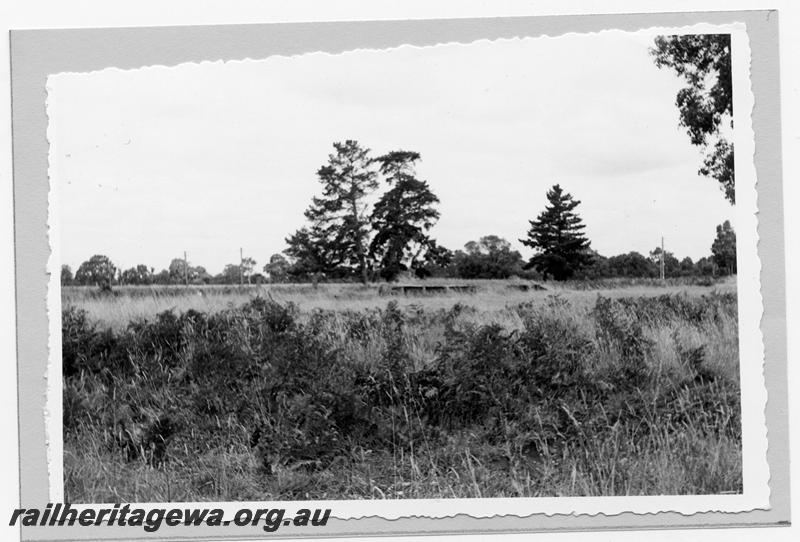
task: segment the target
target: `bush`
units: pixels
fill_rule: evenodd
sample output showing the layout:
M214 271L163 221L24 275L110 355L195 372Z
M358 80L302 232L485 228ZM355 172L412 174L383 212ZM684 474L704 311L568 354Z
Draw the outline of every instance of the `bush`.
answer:
M738 386L709 355L728 351L696 339L736 320L736 296L667 296L611 299L600 296L591 308L574 307L565 296L554 295L539 303L508 308L518 319L512 329L483 318L479 310L458 303L449 309L430 310L389 302L385 308L352 312L317 310L303 314L295 306L257 297L240 307L213 312L163 312L151 320L139 320L120 331L100 330L83 311L69 306L62 311L65 440L71 444L90 434L122 463L180 469L209 454L250 457L259 470L245 487L273 484L278 496L304 497L315 480L329 488L318 495L354 496L331 481L344 471L351 477L362 468L383 470L383 474L365 473L366 480L393 480L404 467L417 478L454 472L459 476L475 476L473 460L507 465L485 471L501 477L518 471L537 481L544 470L557 477L568 461L588 479L621 484L589 459L613 454L657 464L648 443L668 441L702 449L717 441L732 451L741 437ZM659 348L670 348L675 360L669 380L659 377L655 336L664 330ZM414 354L420 334L434 329L437 340L424 364ZM692 463L701 487L729 485ZM635 469L614 462L615 476L635 476ZM523 495L554 491L529 485ZM290 483L286 473L303 480L302 491ZM422 457L432 474L420 472ZM311 479L300 473L315 470Z

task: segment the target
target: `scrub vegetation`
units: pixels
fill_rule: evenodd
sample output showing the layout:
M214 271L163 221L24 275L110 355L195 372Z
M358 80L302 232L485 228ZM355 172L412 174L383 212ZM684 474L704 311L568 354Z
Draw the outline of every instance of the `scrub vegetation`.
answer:
M731 282L713 285L596 284L579 290L564 282L551 291L521 291L513 281L483 281L469 294L386 297L376 288L348 285L300 286L197 294L198 288L157 296L147 289L98 294L88 290L65 289L62 312L65 498L69 502L184 501L697 494L742 492L741 437L736 292ZM109 323L101 306L148 301L150 308ZM219 298L198 308L196 299Z

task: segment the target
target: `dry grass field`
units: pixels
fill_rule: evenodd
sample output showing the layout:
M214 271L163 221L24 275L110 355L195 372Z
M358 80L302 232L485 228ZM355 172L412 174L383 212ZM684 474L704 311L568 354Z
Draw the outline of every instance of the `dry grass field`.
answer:
M315 310L356 311L384 307L389 300L395 300L401 308L412 306L435 310L451 308L456 303L483 311L496 312L523 303L540 303L554 295L563 297L572 303L583 306L593 304L598 295L611 298L624 297L655 296L667 294L698 296L712 292L735 292L735 277L723 281L702 285L695 280L669 279L664 283L656 279L608 280L595 282L546 283L546 290L521 291L518 286L532 283L520 280L459 280L431 279L421 282L410 281L409 284L457 284L472 287L475 291L471 294L456 293L398 296L381 295L380 286L353 284L289 284L233 286L227 285L189 286L117 286L112 294L105 294L93 287L72 286L62 288L62 305L85 309L93 320L116 329L123 329L132 321L143 318L151 318L163 311L183 312L190 310L213 312L237 307L257 296L272 299L279 303L293 303L302 313Z
M474 291L433 295L387 295L377 287L345 284L203 287L117 288L111 295L84 288L65 288L62 293L66 499L72 502L415 498L736 493L742 491L736 279L709 285L651 281L549 284L546 291L522 291L517 281L473 281Z

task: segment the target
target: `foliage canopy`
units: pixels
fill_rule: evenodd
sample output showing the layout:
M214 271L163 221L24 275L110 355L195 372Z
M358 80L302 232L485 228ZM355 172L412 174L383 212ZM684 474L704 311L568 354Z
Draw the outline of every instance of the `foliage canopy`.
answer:
M735 200L734 147L721 130L726 123L733 129L733 120L731 56L730 34L699 34L701 35L659 36L650 51L658 68L670 68L688 84L677 93L676 104L680 113L680 125L686 128L692 144L704 148L705 156L699 173L718 181L728 201L733 204Z
M369 157L369 149L362 147L356 140L348 140L343 143L339 142L334 143L335 152L329 155L327 164L319 168L317 175L322 187L322 195L313 198L312 203L304 213L311 226L298 231L286 240L289 246L286 253L298 260L300 267L308 272L324 272L344 266L355 270L365 284L368 277L368 252L369 218L366 212L366 198L378 187L377 174Z
M546 280L550 276L559 281L569 279L580 269L591 263L590 243L583 232L585 225L574 210L581 203L556 184L547 193L548 204L535 221L529 221L531 226L525 239L520 239L521 243L538 251L530 260L527 267L533 267L543 275Z
M711 247L712 257L715 264L722 274L735 274L737 271L736 246L736 235L729 221L727 219L723 224L716 227L716 237Z
M439 202L438 198L431 190L427 182L417 179L415 175L414 165L420 158L419 153L408 151L393 151L376 159L380 172L391 187L375 204L371 219L375 233L370 246L370 255L378 263L381 277L391 281L401 272L410 268L417 270L425 263L425 256L436 243L429 237L428 232L440 216L435 207Z
M92 256L89 260L82 263L76 272L75 277L75 282L81 285L108 285L112 283L116 277L117 271L116 267L107 256L98 254Z

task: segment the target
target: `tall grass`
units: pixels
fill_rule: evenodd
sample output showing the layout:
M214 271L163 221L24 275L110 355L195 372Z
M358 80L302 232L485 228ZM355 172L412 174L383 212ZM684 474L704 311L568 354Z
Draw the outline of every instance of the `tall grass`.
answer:
M524 302L509 300L488 309L457 302L445 308L432 299L384 300L379 308L369 305L303 308L285 301L258 297L240 305L205 311L170 311L111 327L84 308L69 304L63 312L65 467L66 496L71 502L387 498L696 494L742 492L736 295L732 293L658 295L610 296L596 293L528 295Z
M73 306L85 309L93 320L116 329L124 329L133 319L152 318L163 311L185 312L189 310L213 312L237 307L258 296L269 298L281 303L292 303L305 313L316 309L361 311L383 307L392 296L382 295L380 285L340 284L300 284L180 286L116 286L111 294L92 287L62 287L62 304L66 307ZM711 291L728 292L735 291L735 278L721 279L715 282L699 281L695 276L682 279L669 279L663 282L655 279L607 279L588 282L544 283L545 291L521 291L517 286L531 283L520 280L461 280L429 279L423 282L427 285L448 284L465 284L475 289L473 294L449 293L427 296L399 296L395 298L401 307L421 307L435 310L446 309L457 303L489 311L500 311L508 307L531 301L541 302L554 293L568 297L575 305L590 305L598 294L608 297L628 297L683 293L690 295L700 295Z

